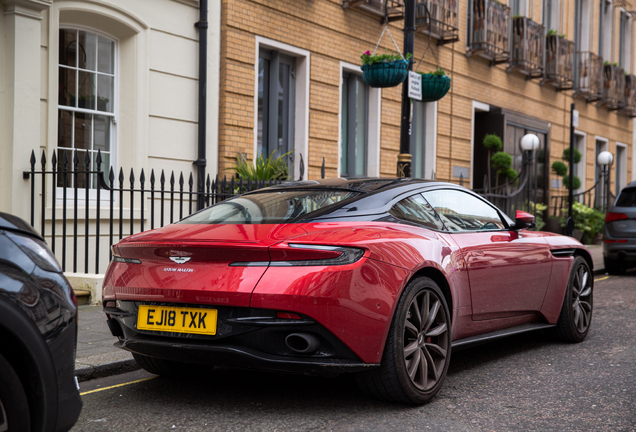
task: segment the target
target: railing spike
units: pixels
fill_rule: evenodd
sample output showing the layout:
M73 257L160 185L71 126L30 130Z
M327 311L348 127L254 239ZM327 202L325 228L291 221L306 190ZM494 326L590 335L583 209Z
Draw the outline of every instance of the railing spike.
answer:
M91 161L90 158L89 152L85 152L84 163L87 171L89 171Z
M174 169L171 174L170 180L170 184L173 189L175 182Z
M120 185L123 184L124 180L124 177L123 168L120 168L119 179Z
M192 189L194 182L193 178L193 174L191 172L190 174L188 183L190 187L190 189Z
M41 163L43 167L46 165L47 158L46 157L46 153L44 149L42 152Z
M56 151L54 151L52 155L51 162L53 167L55 167L57 163ZM54 169L53 169L54 171L56 170Z
M134 184L135 178L133 168L131 168L130 173L129 180L131 184L132 187L133 182Z
M145 175L143 167L140 174L140 182L142 186L142 190L145 182Z
M96 160L97 166L97 171L99 171L103 160L102 161L101 149L98 149L98 152Z
M37 160L33 149L32 152L30 159L30 162L32 166L34 166Z
M109 180L112 186L114 183L115 176L113 168L111 165L109 172Z
M150 182L152 186L154 186L155 180L155 178L154 169L151 169Z
M184 181L183 172L180 173L179 184L181 189L183 189Z
M63 163L65 170L68 163L68 155L67 151L64 151L63 154Z
M321 178L323 179L325 178L326 170L325 163L325 159L323 156L322 160L321 173Z
M160 179L160 181L162 185L165 184L165 174L163 169L162 168Z
M73 162L74 166L77 166L79 163L78 151L76 150L74 150Z

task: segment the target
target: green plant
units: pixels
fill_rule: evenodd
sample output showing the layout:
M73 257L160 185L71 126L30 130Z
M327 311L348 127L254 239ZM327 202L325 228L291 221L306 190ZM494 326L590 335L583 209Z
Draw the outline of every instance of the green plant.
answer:
M367 51L360 56L364 65L371 65L377 63L390 63L394 61L399 61L403 60L401 55L394 52L389 52L387 49L387 53L383 54L378 54L372 55L370 51ZM404 57L408 62L412 57L412 53L407 53Z
M582 154L578 149L574 149L574 163L576 164L580 162L582 158ZM564 149L563 153L562 158L564 161L569 162L570 155L570 151L569 147Z
M564 176L567 174L568 170L567 165L564 163L560 161L554 161L552 165L552 169L556 174L560 176Z
M498 135L494 134L486 134L484 137L482 142L484 146L488 151L488 160L491 161L491 153L500 151L504 147L501 139ZM487 167L488 186L490 187L491 183L491 164L489 163Z
M553 29L549 29L547 32L547 36L552 36L557 35L557 31Z
M497 175L496 180L496 187L498 187L499 181L499 177L504 177L504 180L508 179L509 174L509 170L511 170L512 162L512 157L508 153L501 151L497 151L491 158L491 162L494 169Z
M420 75L429 76L446 76L446 74L444 70L440 67L437 67L435 71L430 72L426 73L420 73Z
M581 186L581 181L578 176L574 175L573 178L573 190L578 190ZM563 176L563 184L568 190L570 186L570 183L569 174L567 174Z
M611 64L611 62L606 60L606 61L603 62L603 65L606 66L610 66Z
M291 152L286 153L273 160L274 151L265 159L262 154L258 156L255 164L253 164L245 158L239 156L235 166L228 169L234 170L237 175L245 180L287 180L289 177L289 172L285 156L289 155Z
M582 243L590 244L597 234L603 230L605 214L593 208L588 207L578 202L573 202L573 209L574 227L583 233ZM564 227L568 218L561 216L560 221L561 226ZM567 214L567 209L563 209L564 214Z

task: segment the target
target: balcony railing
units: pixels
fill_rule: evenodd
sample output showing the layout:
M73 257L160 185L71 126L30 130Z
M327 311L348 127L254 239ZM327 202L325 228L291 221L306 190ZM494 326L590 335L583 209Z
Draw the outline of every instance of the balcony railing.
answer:
M603 106L610 110L615 110L623 107L625 87L625 77L624 70L616 65L610 64L605 64L603 67L603 87L602 96L598 106Z
M386 6L388 18L388 21L400 20L404 18L404 4L403 0L343 0L343 8L357 8L365 10L384 19L385 13L385 2L387 3Z
M416 26L417 30L429 35L429 36L438 40L438 45L453 42L459 40L459 17L458 10L459 2L456 0L427 0L422 2L418 2L416 6ZM430 24L428 15L426 12L426 6L430 14Z
M510 62L507 71L510 72L517 71L525 75L529 78L541 77L543 74L545 32L543 26L526 17L514 17L512 22Z
M589 102L596 101L602 97L603 81L603 59L599 56L591 52L585 51L576 53L576 60L578 67L575 80L575 88L574 97L580 96L584 98Z
M502 4L494 0L469 0L469 10L468 49L467 56L477 55L488 60L493 64L505 62L509 60L509 7Z
M623 100L622 109L620 113L629 117L636 117L636 75L625 75L624 99Z
M548 35L546 38L546 52L545 75L542 83L550 83L559 90L573 89L574 74L573 76L574 56L574 43L558 35Z

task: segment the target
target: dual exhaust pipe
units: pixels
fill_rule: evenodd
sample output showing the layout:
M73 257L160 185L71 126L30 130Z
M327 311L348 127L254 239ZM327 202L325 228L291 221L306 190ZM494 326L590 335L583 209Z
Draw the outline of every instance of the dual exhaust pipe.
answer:
M295 353L308 355L313 354L317 352L321 345L319 339L315 336L311 334L307 333L290 333L285 339L285 343L288 348Z

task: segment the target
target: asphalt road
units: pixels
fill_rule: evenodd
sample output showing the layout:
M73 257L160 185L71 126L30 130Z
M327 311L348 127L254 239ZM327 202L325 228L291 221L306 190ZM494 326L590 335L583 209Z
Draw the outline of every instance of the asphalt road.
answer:
M82 383L84 409L73 431L195 431L212 430L233 431L256 430L270 431L315 430L360 431L636 431L636 271L626 276L618 277L596 276L592 329L586 341L580 344L567 344L555 341L543 333L521 335L454 354L444 388L430 404L419 407L405 406L366 399L360 395L351 377L346 376L330 379L218 368L205 375L186 379L170 379L153 376L143 371Z

